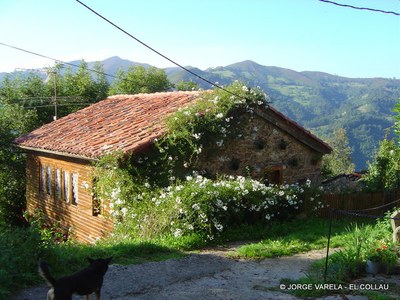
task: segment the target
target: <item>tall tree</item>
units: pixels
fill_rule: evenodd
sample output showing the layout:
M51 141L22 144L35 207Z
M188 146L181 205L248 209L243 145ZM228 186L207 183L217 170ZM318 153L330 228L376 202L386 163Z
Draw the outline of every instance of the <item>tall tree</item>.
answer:
M333 149L332 153L324 156L322 164L323 174L327 177L334 176L340 174L346 173L350 173L354 171L355 166L351 158L352 149L349 145L348 137L345 129L339 128L334 132L333 137L329 142L330 145Z
M394 140L388 140L389 128L384 139L384 140L380 142L379 148L372 161L368 166L368 171L365 179L370 189L379 191L384 190L396 189L400 188L400 98L392 110L395 112L394 120L395 118L395 123L392 129L397 136Z
M25 158L19 152L12 148L11 143L16 137L33 129L36 123L36 115L35 111L25 109L21 106L16 104L10 104L0 100L0 225L15 225L21 222L22 211L25 205Z
M199 88L200 88L198 84L192 81L183 81L183 80L175 84L175 88L179 91L192 91L199 90Z
M63 78L61 89L61 95L65 97L70 97L70 102L93 103L106 99L109 85L105 77L103 67L99 62L95 63L94 69L96 72L92 72L88 69L88 65L83 59L77 69L74 73L71 68L67 68Z
M153 67L147 68L147 69L141 66L130 66L126 72L121 69L117 71L117 77L111 86L109 93L110 95L119 94L128 94L147 93L160 92L169 90L172 86L163 70Z

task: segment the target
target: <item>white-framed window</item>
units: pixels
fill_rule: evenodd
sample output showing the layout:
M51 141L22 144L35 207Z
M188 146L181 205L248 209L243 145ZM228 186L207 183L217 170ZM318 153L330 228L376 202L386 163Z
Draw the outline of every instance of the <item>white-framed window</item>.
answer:
M63 174L63 191L64 201L67 203L71 202L70 201L70 173L68 171L64 171Z
M55 196L57 200L61 200L62 196L62 178L61 174L62 174L60 169L56 169L55 176Z
M77 205L78 205L78 174L74 173L72 175L72 204Z
M46 167L44 165L40 165L40 186L39 188L41 193L45 193L46 191Z
M52 194L52 168L49 166L47 166L46 171L46 191L47 195L51 196Z

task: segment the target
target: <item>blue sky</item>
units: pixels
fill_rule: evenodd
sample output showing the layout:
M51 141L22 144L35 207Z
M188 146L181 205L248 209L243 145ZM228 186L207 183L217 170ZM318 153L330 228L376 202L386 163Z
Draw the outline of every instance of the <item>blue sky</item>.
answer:
M400 78L400 17L392 15L339 7L316 0L124 0L81 0L85 3L129 32L165 55L185 66L190 65L201 69L226 65L245 60L252 60L262 65L283 67L299 71L321 71L348 77L375 77ZM73 0L17 0L0 0L0 42L26 49L65 61L83 59L87 61L100 60L116 55L136 62L149 63L158 67L168 67L173 65L114 28ZM27 68L51 66L54 62L14 50L0 45L0 71L11 71L17 68ZM400 12L400 0L337 0L336 2Z

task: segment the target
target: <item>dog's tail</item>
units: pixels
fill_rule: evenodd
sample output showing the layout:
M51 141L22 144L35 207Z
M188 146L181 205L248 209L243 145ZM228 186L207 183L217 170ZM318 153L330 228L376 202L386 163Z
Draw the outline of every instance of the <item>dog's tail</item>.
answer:
M51 275L49 270L48 263L45 261L41 261L43 260L39 261L39 273L47 283L50 287L54 287L56 282L55 278Z

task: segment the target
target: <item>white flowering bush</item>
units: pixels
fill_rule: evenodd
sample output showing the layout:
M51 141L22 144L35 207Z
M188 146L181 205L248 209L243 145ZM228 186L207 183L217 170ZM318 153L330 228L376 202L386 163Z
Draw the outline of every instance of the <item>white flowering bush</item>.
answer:
M106 206L107 210L117 222L119 230L124 236L129 235L149 239L163 235L171 235L178 237L193 234L202 234L210 240L231 226L262 221L267 223L276 219L284 219L299 212L307 201L313 210L318 208L316 197L310 197L310 181L303 185L266 185L258 181L243 177L227 177L211 180L192 172L196 169L196 160L206 147L210 152L215 148L222 147L227 139L240 136L241 111L252 113L256 108L268 105L268 97L258 88L249 88L238 81L226 88L229 92L218 90L203 93L195 103L174 113L166 119L167 133L155 141L155 147L150 151L129 158L121 154L105 156L97 163L93 177L94 181L93 196Z
M151 238L165 234L171 234L176 237L195 233L202 234L210 240L228 228L236 225L263 222L267 223L277 219L285 219L296 214L303 208L306 201L312 201L312 206L317 207L321 204L316 200L316 196L310 197L311 189L309 180L305 185L266 185L255 180L242 177L226 177L216 180L211 180L199 175L187 176L185 181L167 187L154 192L149 190L138 195L137 200L133 202L131 208L126 215L123 227L132 234L145 238Z
M93 181L93 186L89 186L89 184L85 182L85 189L91 190L94 204L95 202L99 209L105 211L107 217L111 217L118 221L122 221L128 211L128 205L132 198L132 195L140 191L140 185L135 184L132 176L127 168L123 165L125 162L124 157L122 153L112 153L104 156L97 164L92 175Z
M225 88L232 93L217 89L211 92L203 92L198 100L193 104L179 110L167 118L166 122L167 130L167 134L156 141L157 148L165 170L169 170L178 168L189 170L194 164L198 155L202 153L203 149L217 148L224 146L225 140L236 133L237 123L239 120L237 110L253 112L256 107L264 106L268 105L269 99L267 95L259 88L249 88L240 82L236 82Z

